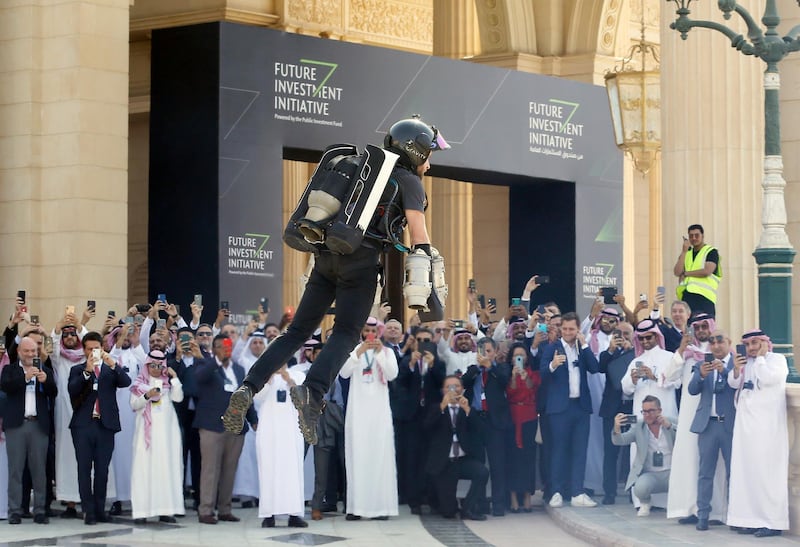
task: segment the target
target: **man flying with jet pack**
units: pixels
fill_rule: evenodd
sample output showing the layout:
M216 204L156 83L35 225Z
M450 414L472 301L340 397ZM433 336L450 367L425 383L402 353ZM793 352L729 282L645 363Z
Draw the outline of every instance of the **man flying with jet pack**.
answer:
M275 339L254 364L241 385L231 396L229 405L222 419L226 430L239 434L254 395L311 335L335 300L336 304L335 321L332 333L308 372L304 384L290 388L291 399L298 411L300 429L308 445L317 443L316 425L323 408L323 396L356 344L373 304L380 270L380 255L386 247L393 246L407 253L404 293L410 307L428 314L427 320L442 319L447 289L444 280L444 261L435 248L431 247L424 214L427 203L421 178L430 168L429 158L432 151L450 148L438 130L415 116L392 124L384 140L384 149L369 145L359 154L354 146L345 144L332 145L326 149L284 232L283 239L291 248L316 254L315 264L292 322L284 334ZM411 249L401 244L402 232L407 224L410 232Z

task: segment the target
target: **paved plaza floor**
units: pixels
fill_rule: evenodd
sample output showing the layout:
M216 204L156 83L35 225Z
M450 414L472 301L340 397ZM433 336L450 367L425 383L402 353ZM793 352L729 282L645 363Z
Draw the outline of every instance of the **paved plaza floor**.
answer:
M401 514L386 521L369 520L347 521L342 513L328 513L322 521L314 522L306 515L310 527L304 529L286 528L286 520L277 519L277 527L270 529L262 529L257 509L234 509L234 513L242 519L240 523L198 524L195 512L190 510L174 524L149 523L137 526L129 516L116 517L114 524L83 525L82 520L68 520L52 517L49 525L38 525L26 518L19 526L0 521L0 547L19 547L52 545L111 546L115 547L212 545L226 547L241 547L249 545L329 545L333 547L356 547L499 546L537 545L559 547L595 545L608 546L648 546L709 545L730 547L759 545L774 546L798 546L800 537L787 536L759 539L734 533L725 526L712 526L708 532L698 532L691 526L682 526L665 518L665 512L655 510L650 517L637 518L635 511L622 496L616 505L591 508L544 509L538 496L532 513L508 514L504 517L491 517L481 522L443 519L435 515L412 516L405 505L401 507Z

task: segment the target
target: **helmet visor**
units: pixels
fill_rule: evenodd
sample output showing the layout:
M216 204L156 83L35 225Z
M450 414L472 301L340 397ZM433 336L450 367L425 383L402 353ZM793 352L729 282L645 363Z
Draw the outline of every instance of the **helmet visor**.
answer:
M434 133L434 138L429 149L434 150L446 150L451 148L442 135L435 127L433 127Z

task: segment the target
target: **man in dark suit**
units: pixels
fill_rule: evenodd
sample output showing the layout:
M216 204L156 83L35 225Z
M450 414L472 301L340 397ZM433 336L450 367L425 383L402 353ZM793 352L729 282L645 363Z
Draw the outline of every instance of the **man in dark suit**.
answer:
M549 503L551 507L562 507L564 494L572 497L572 506L593 507L597 504L586 494L583 484L584 480L589 430L589 417L592 412L591 396L588 388L587 373L597 373L600 366L579 329L580 321L576 313L570 312L562 315L560 339L544 348L540 368L542 377L549 379L546 411L549 421L553 445L552 456L552 470L553 494Z
M239 433L232 433L225 430L221 418L227 408L231 394L244 382L245 370L231 359L233 344L228 336L220 334L213 338L212 348L214 356L194 364L194 379L196 387L197 404L193 426L199 429L201 458L200 489L200 504L198 508L198 521L205 524L217 524L218 520L237 523L240 519L231 513L231 502L235 473L248 427L246 422ZM257 422L256 413L251 404L245 415L255 430ZM214 516L215 506L218 511L218 518Z
M0 388L7 396L3 425L6 437L9 474L8 490L9 524L20 524L22 511L22 476L27 461L34 487L34 522L41 524L49 523L46 511L46 492L47 488L46 465L50 426L50 401L56 396L57 388L53 375L46 372L42 366L37 343L31 338L21 338L18 348L19 361L4 367L0 379Z
M457 507L456 491L458 479L470 480L470 488L462 503L460 514L462 519L485 520L486 516L479 512L477 508L478 501L485 491L489 473L482 461L483 456L477 412L471 407L468 400L463 394L463 386L459 377L452 375L445 378L442 390L443 398L439 405L431 404L427 409L423 424L430 441L425 471L432 479L437 495L440 513L444 518L454 518Z
M85 524L93 525L99 522L111 522L105 510L108 469L114 449L114 435L121 430L116 394L116 389L130 387L131 381L129 376L102 347L102 336L96 332L88 332L82 340L86 361L71 367L68 382L68 389L73 409L73 414L70 425L77 460L79 489ZM94 482L92 485L92 470L94 474Z
M615 503L617 491L617 467L620 450L619 446L612 443L611 435L615 422L615 416L620 413L625 414L632 414L632 401L630 397L624 400L621 384L622 377L627 373L628 367L635 354L632 341L633 331L632 325L626 322L622 322L617 326L610 339L608 349L599 354L599 371L607 377L599 410L599 415L603 421L604 454L603 463L603 483L604 495L602 503L606 505Z
M398 375L393 382L392 412L395 429L395 440L398 468L398 483L399 491L404 494L412 514L421 514L421 506L425 491L426 481L420 480L418 471L423 464L427 453L426 439L423 434L422 421L429 406L437 406L441 399L441 386L445 376L445 365L436 355L436 347L432 342L433 334L428 328L420 328L411 339L408 352L399 360Z
M506 487L506 448L510 443L514 431L505 391L511 376L511 365L507 363L496 363L498 344L491 338L485 337L478 341L477 365L470 365L462 378L467 396L482 425L482 436L488 459L491 480L492 514L499 517L505 515L505 507L508 494Z
M735 417L735 409L734 398L736 391L728 385L727 376L733 369L734 360L730 352L731 341L724 331L716 329L709 338L710 350L713 356L713 362L706 362L695 368L694 373L688 387L688 392L693 395L700 394L700 400L690 430L698 435L699 461L697 496L697 517L696 530L707 531L713 488L713 481L719 455L722 454L726 469L726 477L730 477L730 467L732 440ZM685 520L692 520L691 516Z

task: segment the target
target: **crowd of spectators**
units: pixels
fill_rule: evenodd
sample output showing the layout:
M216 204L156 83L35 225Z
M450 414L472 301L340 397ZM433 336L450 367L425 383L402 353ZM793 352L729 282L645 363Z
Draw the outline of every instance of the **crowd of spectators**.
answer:
M310 500L312 520L342 510L348 520L391 518L404 503L417 515L425 508L446 518L483 519L532 510L532 496L538 489L553 510L569 503L576 508L632 501L640 517L648 517L652 507L666 507L668 516L703 531L724 521L738 532L764 538L788 528L788 442L785 403L786 362L761 330L748 331L735 348L713 306L715 297L701 281L719 270L719 252L706 246L693 225L675 269L685 296L698 286L712 306L694 312L684 298L666 305L666 292L660 287L651 303L643 294L631 310L622 294L599 296L584 319L552 302L536 301L540 278L533 275L506 309L499 311L470 285L466 290L468 317L423 324L416 315L405 326L386 304L377 306L327 395L316 447L304 446L287 390L300 383L326 340L320 330L259 392L240 434L225 432L219 419L247 371L288 322L270 323L266 308L241 329L228 322L228 310L220 308L213 323L201 323L202 305L194 300L188 323L166 299L131 307L121 318L109 313L99 333L87 330L97 311L92 301L79 317L71 305L48 332L28 311L20 294L4 336L2 382L5 438L0 449L8 454L8 475L0 468L1 512L13 525L31 513L37 523L47 523L55 499L65 504L61 517L76 517L79 502L87 525L121 514L124 501L140 524L152 516L171 523L189 507L205 525L238 520L231 507L236 498L246 507L258 504L263 527L276 526L276 516L287 516L290 527L305 527L305 503ZM471 482L465 498L456 498L459 479ZM685 283L696 274L701 283Z

